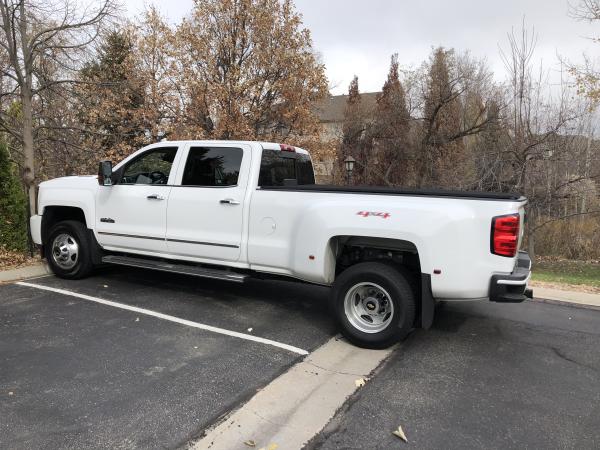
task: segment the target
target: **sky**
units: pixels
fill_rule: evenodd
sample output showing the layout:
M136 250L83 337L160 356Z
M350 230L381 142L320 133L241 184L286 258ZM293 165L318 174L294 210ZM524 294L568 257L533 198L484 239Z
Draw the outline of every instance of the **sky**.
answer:
M576 0L535 0L451 0L408 1L404 0L295 0L297 10L302 14L305 27L311 30L315 50L319 53L326 67L331 93L336 94L345 93L353 76L358 75L361 92L380 91L387 74L391 55L398 52L401 69L417 68L429 55L433 47L442 46L460 51L469 51L474 57L486 59L497 80L501 81L507 76L498 48L508 49L507 33L520 30L523 19L528 28L533 28L537 37L535 61L542 64L551 82L556 84L560 79L559 56L574 63L581 63L583 52L593 57L600 56L600 43L591 42L590 37L600 35L600 22L592 24L576 20L569 16L569 5L577 5ZM173 22L177 22L192 9L193 0L125 0L128 15L133 16L142 10L145 4L152 3Z

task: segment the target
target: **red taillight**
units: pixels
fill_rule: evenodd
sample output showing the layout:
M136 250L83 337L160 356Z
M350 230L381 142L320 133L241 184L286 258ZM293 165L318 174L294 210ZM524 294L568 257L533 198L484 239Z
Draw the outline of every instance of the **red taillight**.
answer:
M519 214L510 214L512 215L499 216L492 218L491 241L491 252L497 255L509 257L513 257L516 255L518 248L520 218Z
M290 145L284 144L280 144L280 147L281 151L294 152L295 152L295 147Z

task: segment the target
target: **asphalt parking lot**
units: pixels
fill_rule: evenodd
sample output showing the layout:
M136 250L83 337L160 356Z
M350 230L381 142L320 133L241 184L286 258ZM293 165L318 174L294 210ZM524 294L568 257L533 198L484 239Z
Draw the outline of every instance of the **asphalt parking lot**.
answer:
M58 293L15 284L0 286L0 448L173 448L185 445L221 416L250 397L302 357L297 353L262 343L204 330ZM309 351L318 347L336 332L327 310L325 289L293 283L252 281L243 285L130 269L110 268L85 280L67 281L49 277L30 281L35 284L96 297L287 344Z
M312 352L337 333L327 307L327 289L295 283L254 281L241 285L134 269L108 268L85 280L69 281L48 277L29 281L52 291L18 284L0 285L0 448L182 448L203 434L204 430L303 358L302 351ZM403 342L369 382L346 402L326 428L307 445L311 448L558 448L600 448L600 311L533 302L517 305L466 302L442 307L431 331L418 330ZM401 424L410 442L406 444L390 433ZM101 304L93 299L116 303Z
M512 305L474 302L463 302L445 306L437 312L434 327L428 331L418 330L410 336L366 386L355 394L321 433L313 439L309 447L323 449L381 449L404 448L405 444L391 433L401 425L411 448L510 449L534 448L543 449L600 449L600 311L535 302Z

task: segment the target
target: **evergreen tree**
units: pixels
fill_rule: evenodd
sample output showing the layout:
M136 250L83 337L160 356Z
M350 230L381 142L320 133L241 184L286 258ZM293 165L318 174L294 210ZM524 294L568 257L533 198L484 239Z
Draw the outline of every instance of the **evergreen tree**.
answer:
M145 119L144 83L137 74L133 58L133 41L127 30L118 30L110 33L104 38L95 61L85 66L80 73L81 79L85 82L80 92L80 115L82 121L90 132L88 145L100 153L99 157L106 157L118 161L143 146L151 142L146 135L149 127Z
M359 184L365 182L365 176L364 169L367 162L365 157L363 145L364 141L363 136L365 129L365 113L362 104L359 90L358 77L355 75L349 86L342 129L342 138L339 155L337 159L341 167L342 174L346 174L344 163L345 158L349 156L353 157L356 161L353 173L353 182Z
M11 161L7 144L2 140L0 143L0 248L8 250L26 252L28 247L27 210L27 198L19 180L15 164Z
M440 187L448 187L454 183L464 155L464 147L462 139L455 138L461 133L461 108L460 95L456 79L452 79L450 72L450 65L453 54L452 50L447 51L440 47L434 50L429 67L424 106L424 116L423 133L419 157L418 186L433 185Z
M374 115L374 121L370 128L371 159L369 167L373 169L371 177L376 184L397 185L405 185L409 183L408 177L410 170L410 149L409 138L410 116L407 108L405 92L399 78L398 54L394 54L391 58L391 62L389 72L381 93L378 97Z

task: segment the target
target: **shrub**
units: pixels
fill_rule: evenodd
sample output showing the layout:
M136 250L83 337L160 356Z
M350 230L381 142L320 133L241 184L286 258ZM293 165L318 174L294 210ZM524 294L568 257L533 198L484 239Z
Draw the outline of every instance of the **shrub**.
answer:
M17 174L16 165L11 161L6 142L0 141L0 246L6 250L26 252L28 248L27 227L27 199Z
M560 221L552 222L536 231L535 242L536 254L540 256L550 256L571 259L591 260L600 258L600 217L596 216L583 216Z

